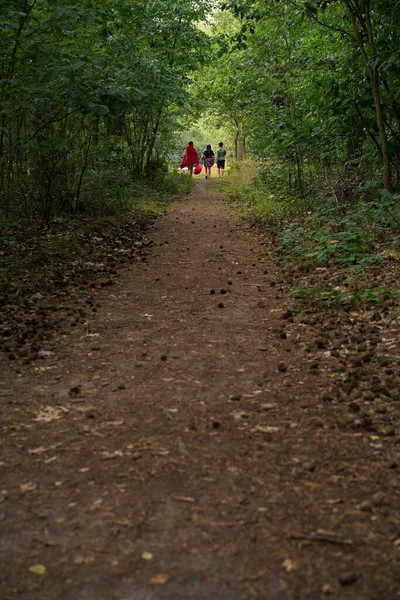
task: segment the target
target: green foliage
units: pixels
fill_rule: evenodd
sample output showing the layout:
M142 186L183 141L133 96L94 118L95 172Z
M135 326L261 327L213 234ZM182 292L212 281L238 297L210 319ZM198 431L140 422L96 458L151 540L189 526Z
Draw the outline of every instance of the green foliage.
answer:
M308 265L345 265L355 269L381 262L384 257L384 251L390 251L398 247L400 230L399 226L394 220L400 212L400 200L397 195L393 196L382 190L377 199L369 202L362 199L355 204L339 206L333 199L327 198L321 201L307 217L300 220L293 221L285 225L281 240L281 251L288 257L299 257L307 259ZM381 200L383 194L385 201Z
M358 4L342 0L322 2L310 0L294 0L289 3L270 0L228 0L222 3L222 16L216 15L211 31L215 41L215 60L201 72L196 79L199 97L208 98L215 112L215 122L219 112L224 112L234 134L246 140L247 151L269 163L282 164L281 173L286 173L285 189L292 195L305 197L314 183L316 174L347 171L355 168L368 177L383 178L386 187L400 185L400 97L397 83L399 46L396 28L398 13L398 0L365 0L362 10L357 10ZM394 175L388 179L390 166Z
M154 2L108 0L105 4L84 0L77 4L51 0L18 2L0 1L0 173L0 212L10 218L40 218L47 222L57 215L85 213L93 214L116 213L129 209L132 182L143 177L158 179L169 152L168 142L176 126L176 114L186 104L188 76L203 60L209 37L195 25L207 14L211 2L174 0Z
M236 203L242 216L255 224L260 231L266 231L274 239L278 258L286 268L309 281L306 285L293 287L292 292L299 298L309 298L329 306L341 303L352 304L369 303L383 307L399 293L394 289L381 283L376 287L372 288L365 285L365 272L369 269L387 269L391 262L400 261L400 196L376 188L375 184L367 184L360 188L357 202L340 203L334 197L323 197L314 202L296 197L287 197L283 194L276 195L272 193L270 174L275 175L273 167L267 164L261 170L254 161L248 160L232 164L229 177L220 184L220 190ZM327 273L330 269L347 277L346 286L331 284L330 276L320 278L319 273Z

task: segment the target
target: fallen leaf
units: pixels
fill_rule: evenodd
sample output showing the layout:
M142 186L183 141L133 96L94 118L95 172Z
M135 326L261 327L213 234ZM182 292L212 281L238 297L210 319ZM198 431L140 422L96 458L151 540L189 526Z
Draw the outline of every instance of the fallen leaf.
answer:
M328 583L326 585L325 583L322 589L322 593L326 595L333 594L336 592L335 588L332 584Z
M141 556L143 560L149 561L153 559L153 554L149 552L145 551L144 551Z
M38 413L34 420L38 422L51 422L54 420L58 420L62 418L63 414L70 412L66 407L58 407L46 406L43 410Z
M20 484L20 489L21 493L24 493L32 491L36 489L37 485L36 483L32 482L28 482L24 484Z
M29 566L29 571L37 575L43 576L46 572L46 568L44 565L40 564L37 564L30 567Z
M41 453L46 452L46 448L42 446L35 449L28 450L29 454L31 454L32 455Z
M282 564L283 569L284 568L287 573L290 573L298 568L298 566L295 561L292 560L288 558L287 559L286 558Z
M161 585L165 584L169 580L169 576L165 574L159 574L151 578L151 583L159 585Z
M181 496L174 496L173 499L179 501L183 502L194 503L195 501L195 499L191 497Z
M104 461L105 460L109 460L124 456L124 453L120 451L108 452L109 451L104 451L100 453Z
M250 430L253 432L273 433L280 431L279 430L281 429L279 427L269 426L265 426L257 425Z

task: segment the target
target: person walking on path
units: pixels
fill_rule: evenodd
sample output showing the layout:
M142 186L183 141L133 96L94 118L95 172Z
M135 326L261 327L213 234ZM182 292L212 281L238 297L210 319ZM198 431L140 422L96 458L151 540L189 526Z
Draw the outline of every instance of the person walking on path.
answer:
M199 158L198 153L194 146L193 141L189 141L186 147L185 152L181 165L181 169L187 166L191 178L193 174L193 167L199 163Z
M211 169L214 164L214 153L211 148L211 144L208 144L205 151L203 153L203 158L204 162L205 172L206 173L205 178L211 178Z
M224 176L225 164L226 150L223 146L223 142L219 142L218 146L219 146L216 153L217 155L217 159L218 177L220 177Z

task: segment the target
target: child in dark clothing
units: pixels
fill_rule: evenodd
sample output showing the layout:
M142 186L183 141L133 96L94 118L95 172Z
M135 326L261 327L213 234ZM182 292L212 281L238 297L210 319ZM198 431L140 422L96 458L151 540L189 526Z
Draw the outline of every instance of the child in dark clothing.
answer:
M219 147L216 152L217 156L217 158L218 177L224 176L225 163L226 151L224 147L223 149L223 142L219 142Z
M211 148L211 144L208 144L205 151L203 153L203 157L206 176L205 177L206 179L211 177L211 169L214 163L214 153Z

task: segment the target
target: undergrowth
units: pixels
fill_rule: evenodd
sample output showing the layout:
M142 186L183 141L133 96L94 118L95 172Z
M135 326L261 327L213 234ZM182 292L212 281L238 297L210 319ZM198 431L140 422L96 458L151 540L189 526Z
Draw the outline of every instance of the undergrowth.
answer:
M120 198L107 208L107 204L99 205L92 213L88 211L82 214L58 216L47 223L25 219L0 221L0 306L5 292L11 294L14 280L31 271L47 277L50 282L54 274L64 265L72 261L84 259L93 240L97 243L96 236L102 236L125 227L139 223L150 222L169 206L173 200L188 194L194 188L191 178L175 173L170 173L149 184L147 181L137 182L126 190L126 201L121 204Z
M229 179L223 186L224 191L236 204L242 217L256 224L260 231L271 234L277 255L282 265L297 280L291 291L299 298L309 298L324 305L347 304L352 305L369 304L382 307L393 305L398 298L399 292L395 272L398 272L400 261L400 195L377 189L374 184L367 184L357 191L355 200L347 203L338 201L335 196L326 196L315 199L297 197L284 188L277 190L270 187L276 178L266 176L267 166L260 172L252 160L232 165Z

